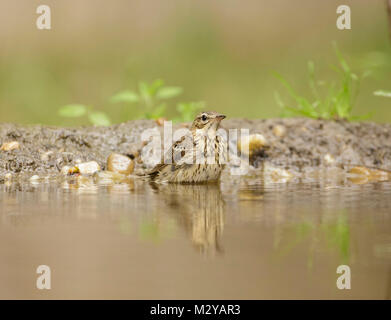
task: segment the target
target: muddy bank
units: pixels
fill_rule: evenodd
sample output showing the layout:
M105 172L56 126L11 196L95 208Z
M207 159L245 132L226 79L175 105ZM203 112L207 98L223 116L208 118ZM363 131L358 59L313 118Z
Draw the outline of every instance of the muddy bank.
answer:
M329 121L306 119L272 119L260 120L233 119L223 121L223 128L248 128L251 133L260 133L267 139L268 147L255 154L251 163L256 167L265 161L285 168L298 168L328 166L359 165L391 170L391 125L387 124L363 123L351 123L343 121ZM113 152L125 154L133 154L142 147L141 138L141 132L148 128L158 127L154 121L142 120L137 120L107 127L93 127L65 128L41 126L25 126L10 124L0 124L0 143L15 141L19 142L19 147L10 151L0 151L0 182L6 173L58 173L64 165L73 165L77 162L95 160L105 170L107 157Z

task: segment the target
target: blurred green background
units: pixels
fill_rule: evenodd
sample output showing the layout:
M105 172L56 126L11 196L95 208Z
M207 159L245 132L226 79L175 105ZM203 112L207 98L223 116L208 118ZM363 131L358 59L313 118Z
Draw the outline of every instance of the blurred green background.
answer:
M71 103L82 103L106 112L115 124L133 118L140 113L140 105L111 104L109 98L121 90L136 89L139 81L151 82L156 79L163 79L167 85L181 86L184 90L183 94L169 103L168 117L175 117L175 103L183 101L205 101L209 109L223 112L230 117L267 118L280 116L281 111L274 99L274 91L279 91L284 98L285 90L271 72L278 71L304 96L308 90L307 60L314 61L318 78L324 80L335 77L329 66L337 63L332 44L334 40L353 70L359 73L370 68L372 73L362 83L353 114L358 115L373 112L371 119L380 122L391 122L391 99L372 95L378 89L391 90L391 49L385 0L371 0L338 1L330 0L244 0L127 0L106 1L102 0L48 0L44 2L32 0L2 0L0 6L0 122L8 122L68 125L88 124L88 118L66 119L58 115L58 108ZM36 26L36 7L41 4L49 5L52 12L52 30L38 30ZM341 31L336 28L337 7L342 4L349 5L352 11L352 29Z

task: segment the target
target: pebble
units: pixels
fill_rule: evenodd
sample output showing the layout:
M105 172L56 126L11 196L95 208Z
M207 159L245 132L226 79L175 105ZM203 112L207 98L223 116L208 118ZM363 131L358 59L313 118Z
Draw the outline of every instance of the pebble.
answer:
M385 181L386 181L391 179L391 173L382 170L376 169L370 169L366 167L361 166L357 166L355 167L354 167L349 170L349 174L350 174L354 175L350 177L349 178L350 181L356 184L363 184L368 182Z
M275 125L277 126L274 126L272 131L275 136L280 137L284 136L286 132L286 128L284 126L280 125Z
M271 177L273 181L278 182L286 182L290 180L293 176L290 172L284 169L282 169L278 168L271 172Z
M29 180L32 185L38 185L40 182L40 177L38 175L35 175L31 176Z
M78 169L75 165L74 167L69 167L68 171L67 172L68 175L72 175L80 173L79 168Z
M349 170L349 173L353 174L369 176L371 174L369 169L365 167L357 166L358 167L353 167L353 168Z
M52 151L48 151L46 152L40 155L42 156L40 157L42 161L48 161L50 159L54 152Z
M167 119L163 117L161 117L155 120L155 121L158 126L163 126L165 121L167 121Z
M134 169L134 161L129 157L121 154L115 153L111 153L107 160L107 170L110 171L126 175L128 175L132 173Z
M96 161L90 161L88 162L80 163L75 166L74 168L77 168L80 174L81 173L83 175L90 175L95 173L101 170L100 166L99 165Z
M97 172L96 175L94 175L95 182L101 185L112 185L112 184L124 181L127 178L122 174L118 173L109 171L99 171L101 172Z
M242 137L242 138L238 140L238 148L241 152L243 154L247 155L247 154L251 157L258 152L264 147L267 145L267 141L263 135L261 134L253 134L246 137Z
M0 150L5 151L10 151L15 150L20 148L20 146L19 142L15 141L11 141L13 142L7 142L3 143L1 147L0 146Z
M72 168L69 166L63 166L61 170L61 174L63 175L67 175L69 174L69 170Z
M270 182L288 183L294 176L294 174L288 170L265 163L263 168L265 181Z
M335 161L334 157L332 155L328 154L327 153L324 157L324 160L326 164L333 164Z

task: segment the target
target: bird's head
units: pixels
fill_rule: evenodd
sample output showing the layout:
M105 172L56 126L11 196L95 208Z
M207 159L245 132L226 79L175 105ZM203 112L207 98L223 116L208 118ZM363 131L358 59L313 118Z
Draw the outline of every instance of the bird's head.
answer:
M191 129L196 130L204 130L206 131L210 129L215 130L217 130L219 126L221 121L225 118L225 115L212 111L208 111L206 112L202 112L197 115L193 122Z

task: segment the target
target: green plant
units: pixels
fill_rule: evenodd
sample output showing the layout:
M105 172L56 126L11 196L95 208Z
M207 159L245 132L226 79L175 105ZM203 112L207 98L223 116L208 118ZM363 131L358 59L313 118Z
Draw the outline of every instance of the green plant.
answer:
M173 120L178 122L180 121L185 122L190 122L194 120L195 115L205 107L205 103L203 102L190 102L186 103L181 103L177 104L176 110L180 115L180 117Z
M391 91L382 90L378 90L374 92L374 95L377 96L386 97L391 98Z
M340 76L338 83L333 82L329 83L322 81L316 81L315 76L315 66L312 61L308 61L309 84L312 94L312 98L307 98L298 94L288 82L279 74L275 72L275 77L281 82L295 102L295 106L290 106L283 102L277 92L275 92L275 98L277 103L283 110L283 116L301 116L313 118L332 119L354 119L352 112L353 106L358 93L361 80L370 73L365 72L359 77L352 71L335 44L335 52L340 66L332 66L332 69L337 72ZM320 94L325 91L327 93Z
M158 79L149 84L145 82L139 82L138 91L126 90L120 92L111 97L110 100L113 103L126 103L131 104L138 103L141 109L145 110L142 116L148 119L156 119L163 116L166 110L166 103L162 101L174 98L180 95L183 91L181 87L173 86L165 86L163 80Z
M109 117L104 112L100 111L94 111L92 107L86 106L82 104L71 104L63 106L59 109L58 114L63 117L70 118L78 118L82 117L86 115L88 119L93 125L100 126L107 126L111 124Z
M133 104L138 103L143 112L139 117L142 118L153 119L157 119L165 115L167 110L166 100L174 98L180 95L183 91L181 87L173 86L164 86L164 82L161 80L156 80L149 84L145 82L139 82L138 91L126 90L119 92L110 98L110 103L120 103ZM74 118L79 118L86 115L91 123L95 125L107 126L111 124L109 117L103 112L93 110L93 108L80 104L71 104L60 108L59 115L63 117ZM183 102L176 105L176 110L179 115L174 121L179 122L189 122L193 120L196 113L200 111L205 106L204 102Z

